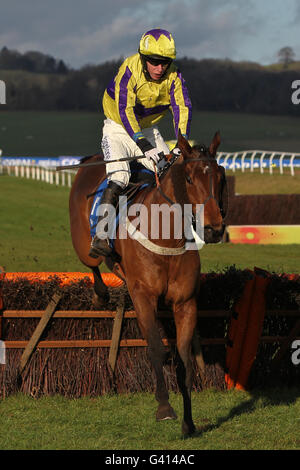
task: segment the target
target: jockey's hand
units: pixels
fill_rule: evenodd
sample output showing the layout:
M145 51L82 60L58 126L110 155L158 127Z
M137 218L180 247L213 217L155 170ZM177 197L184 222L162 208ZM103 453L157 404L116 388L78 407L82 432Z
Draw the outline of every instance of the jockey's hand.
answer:
M145 152L145 154L146 158L150 161L151 159L156 165L164 155L163 152L158 152L160 151L156 148L153 148Z

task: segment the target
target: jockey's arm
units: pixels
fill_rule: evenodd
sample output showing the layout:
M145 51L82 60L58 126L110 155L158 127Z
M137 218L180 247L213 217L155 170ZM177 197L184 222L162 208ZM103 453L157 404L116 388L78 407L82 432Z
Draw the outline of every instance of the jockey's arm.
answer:
M134 107L136 103L136 96L135 87L136 85L134 77L128 65L123 73L118 75L116 82L116 98L120 119L129 136L134 140L142 152L147 156L147 153L152 151L153 147L150 143L144 136L134 111Z
M180 72L177 70L177 77L172 81L170 89L170 106L173 116L173 121L175 133L176 137L178 137L178 130L180 129L182 135L186 138L188 138L190 132L190 128L192 115L192 106L188 91L184 80Z

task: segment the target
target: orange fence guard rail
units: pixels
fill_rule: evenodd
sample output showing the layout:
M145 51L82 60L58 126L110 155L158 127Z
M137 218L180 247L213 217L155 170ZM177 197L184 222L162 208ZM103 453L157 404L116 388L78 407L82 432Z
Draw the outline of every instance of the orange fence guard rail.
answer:
M93 283L93 273L69 272L9 272L7 273L3 273L6 279L10 281L15 281L20 278L25 278L32 282L46 282L55 276L59 280L62 285L66 285L71 283L80 281L87 278ZM124 283L119 277L112 273L101 273L102 278L104 283L109 287L118 287L123 285Z
M245 390L250 372L257 353L257 350L262 331L266 308L266 290L270 280L270 275L268 272L258 268L254 268L254 272L249 271L250 279L246 282L243 293L236 305L232 316L228 336L228 342L226 356L226 365L227 371L225 375L225 382L228 389L235 388L241 390Z

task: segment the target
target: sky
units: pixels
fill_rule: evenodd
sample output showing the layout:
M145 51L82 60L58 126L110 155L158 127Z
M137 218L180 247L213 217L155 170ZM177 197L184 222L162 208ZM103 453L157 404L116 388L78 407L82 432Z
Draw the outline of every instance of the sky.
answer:
M187 57L197 59L209 58L228 59L235 61L253 61L263 65L278 62L277 52L283 47L288 46L293 48L296 60L300 60L300 0L125 0L0 0L0 49L5 46L23 53L29 51L39 51L64 61L68 66L76 69L88 64L98 64L128 56L136 52L142 34L148 30L157 27L169 30L175 38L178 58Z

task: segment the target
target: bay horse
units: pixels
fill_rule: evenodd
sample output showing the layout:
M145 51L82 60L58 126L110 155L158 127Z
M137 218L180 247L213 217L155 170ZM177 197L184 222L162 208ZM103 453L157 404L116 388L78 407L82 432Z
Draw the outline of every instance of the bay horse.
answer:
M148 345L149 358L155 372L156 380L157 420L176 419L175 412L169 403L169 396L163 374L163 366L165 350L156 321L158 301L161 297L172 310L176 327L176 344L179 355L179 364L176 370L178 385L183 398L184 415L182 425L182 431L185 436L195 432L191 407L192 370L191 355L191 345L197 318L197 298L200 274L200 259L198 249L185 250L186 242L184 234L179 238L175 238L175 214L171 213L170 236L163 238L160 230L158 238L150 240L151 247L145 246L134 236L121 239L117 234L114 248L119 257L115 272L126 281L128 291L132 300L141 332ZM217 131L208 149L203 145L191 147L186 139L179 133L178 144L181 154L160 179L159 187L144 188L134 197L134 203L142 203L148 210L155 205L167 204L171 207L175 202L178 208L188 203L194 212L197 204L204 204L204 241L209 244L221 241L224 230L224 213L222 199L222 189L225 179L224 168L218 165L215 157L220 141L220 135ZM111 261L100 257L96 259L89 256L91 237L90 233L89 216L93 198L87 196L94 193L105 176L104 165L79 168L71 189L69 202L71 233L74 248L81 262L92 270L94 277L94 300L106 299L108 289L102 280L99 265L105 260L108 267L112 265ZM90 157L88 162L95 162L103 157L98 154ZM183 226L185 222L183 215L179 223ZM148 212L149 224L151 218Z

